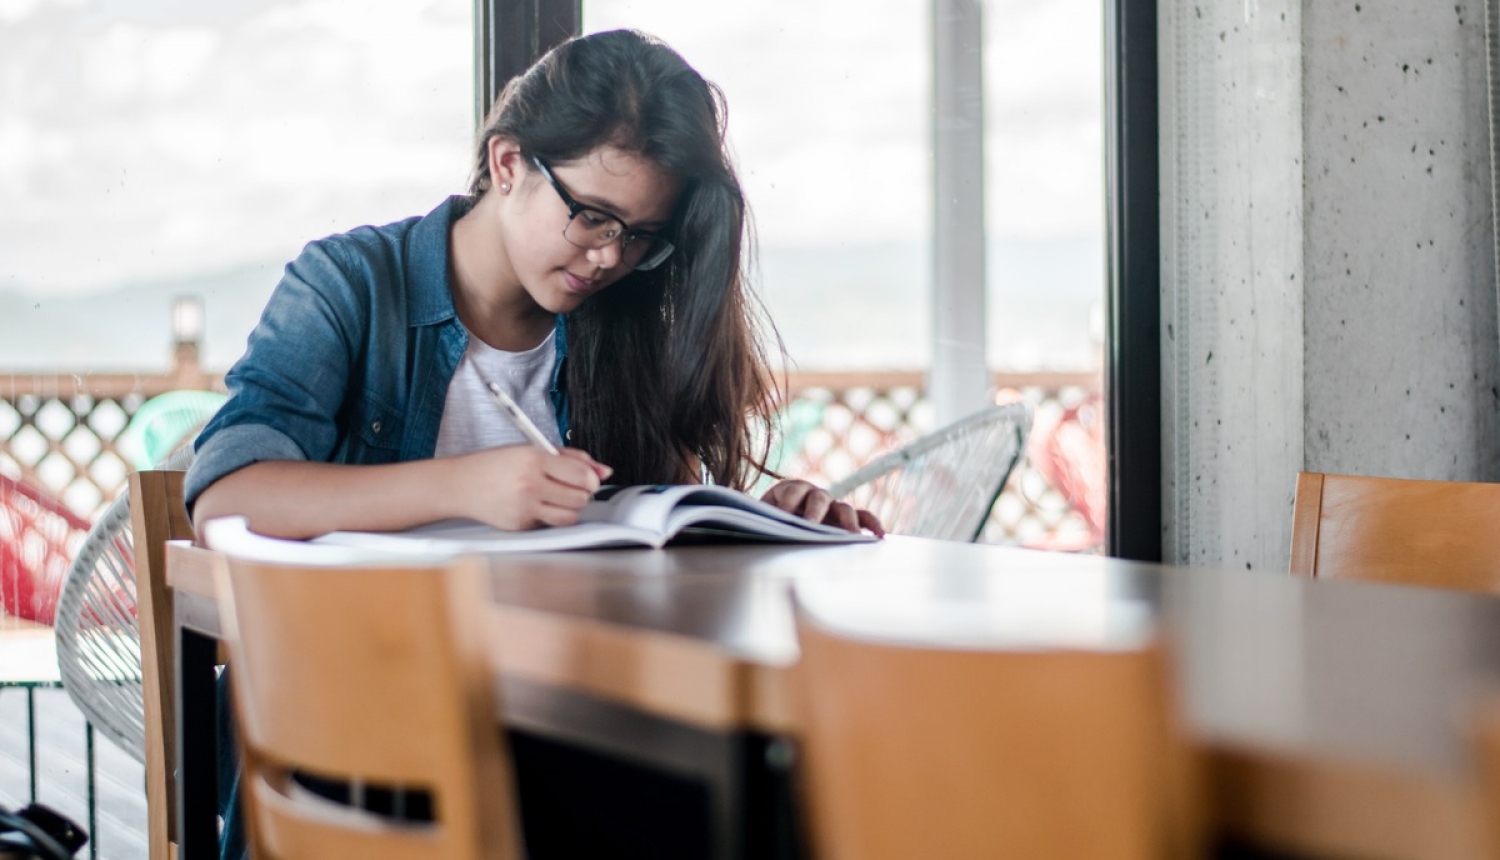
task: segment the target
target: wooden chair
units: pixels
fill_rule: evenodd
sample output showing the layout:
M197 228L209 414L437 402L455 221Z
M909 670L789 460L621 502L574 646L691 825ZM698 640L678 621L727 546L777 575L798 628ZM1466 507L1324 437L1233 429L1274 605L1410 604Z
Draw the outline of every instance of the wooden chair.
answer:
M228 555L219 572L224 628L230 647L230 666L242 763L241 792L252 855L258 858L520 858L520 833L508 758L502 748L491 670L485 656L477 614L487 602L486 567L472 557L443 566L301 566ZM419 789L431 793L434 822L398 821L334 802L307 790L294 774L359 786Z
M1500 590L1500 484L1430 481L1363 477L1304 472L1299 474L1294 505L1290 568L1293 574L1323 578L1346 578L1487 592Z
M959 649L874 640L830 629L799 605L796 624L802 655L797 670L802 748L799 760L815 856L823 860L906 860L913 857L992 858L1128 860L1199 856L1200 817L1193 807L1195 768L1167 707L1165 659L1160 644L1120 651Z
M136 588L136 613L140 643L147 798L148 849L151 860L176 858L175 707L174 701L176 649L173 633L173 600L167 585L165 558L167 541L193 539L193 529L185 508L183 489L184 472L175 469L132 472L129 481L129 507L133 540L132 557Z
M1500 693L1490 690L1483 693L1473 710L1472 739L1470 746L1475 761L1474 774L1477 778L1479 807L1483 825L1481 829L1488 841L1487 857L1500 860Z

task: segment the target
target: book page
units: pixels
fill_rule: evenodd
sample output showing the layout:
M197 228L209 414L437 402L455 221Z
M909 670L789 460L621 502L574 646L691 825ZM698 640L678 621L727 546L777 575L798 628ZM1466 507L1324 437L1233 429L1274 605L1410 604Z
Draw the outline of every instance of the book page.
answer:
M334 532L315 539L314 543L401 553L416 553L438 557L474 553L504 553L537 552L616 546L660 546L663 540L656 533L608 522L581 523L577 525L508 532L473 520L448 520L400 532Z
M580 523L611 522L641 529L665 536L670 535L669 518L674 508L686 496L704 488L694 485L679 485L659 484L650 485L609 486L602 488L580 513Z
M873 540L873 536L853 534L842 529L815 523L729 488L709 485L639 485L601 490L602 497L586 507L580 519L590 522L608 521L654 531L669 538L690 527L711 528L717 532L746 535L779 540L840 543Z
M729 488L698 485L637 485L605 487L581 512L578 525L509 532L469 520L444 521L400 532L334 532L316 539L312 543L357 549L440 557L472 553L504 553L539 552L619 546L660 547L684 530L694 529L724 537L814 543L847 543L871 541L876 538L814 523Z

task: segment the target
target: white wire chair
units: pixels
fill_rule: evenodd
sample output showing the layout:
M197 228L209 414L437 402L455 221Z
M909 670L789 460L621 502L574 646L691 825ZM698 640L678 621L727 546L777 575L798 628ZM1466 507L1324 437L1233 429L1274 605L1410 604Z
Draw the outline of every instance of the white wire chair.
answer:
M136 598L128 497L123 491L95 522L87 534L64 583L55 623L58 664L63 687L95 729L137 760L144 762L144 726L139 635L135 617Z
M918 439L897 450L877 458L829 488L834 497L876 514L889 533L950 540L977 541L1009 476L1025 450L1032 419L1030 407L1018 402L986 408Z
M137 596L128 486L111 502L86 534L64 582L54 623L59 671L67 694L96 730L138 761L145 762L145 726L140 637L136 614ZM192 462L192 446L184 446L169 456L162 468L183 470Z

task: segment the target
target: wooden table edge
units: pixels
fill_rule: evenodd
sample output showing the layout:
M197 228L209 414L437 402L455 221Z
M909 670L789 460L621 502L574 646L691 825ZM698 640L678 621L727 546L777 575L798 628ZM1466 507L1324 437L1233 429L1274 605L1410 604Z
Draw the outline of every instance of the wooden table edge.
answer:
M749 728L771 734L792 734L796 723L785 677L791 665L776 665L727 652L699 639L496 602L486 609L493 623L485 625L490 660L500 673L583 692L619 704L714 731L734 731ZM184 540L168 542L167 578L171 588L202 597L217 599L213 567L218 554Z
M505 674L576 690L653 714L715 731L755 730L769 734L794 735L796 723L788 679L792 663L776 664L736 654L691 637L497 603L489 609L494 623L487 625L491 660Z

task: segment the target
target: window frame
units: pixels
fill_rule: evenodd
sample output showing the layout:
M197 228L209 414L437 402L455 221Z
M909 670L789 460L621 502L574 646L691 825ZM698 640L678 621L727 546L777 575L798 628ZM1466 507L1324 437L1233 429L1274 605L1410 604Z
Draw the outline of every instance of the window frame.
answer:
M1156 0L1107 0L1105 5L1106 319L1104 381L1108 502L1105 551L1113 557L1158 562L1163 558L1162 401L1161 359L1159 152ZM582 32L582 0L475 0L476 125L480 124L504 84L555 45Z
M1105 552L1119 558L1157 562L1163 558L1162 456L1159 155L1156 0L1109 0L1105 6L1106 260L1106 353L1104 382L1108 503Z

